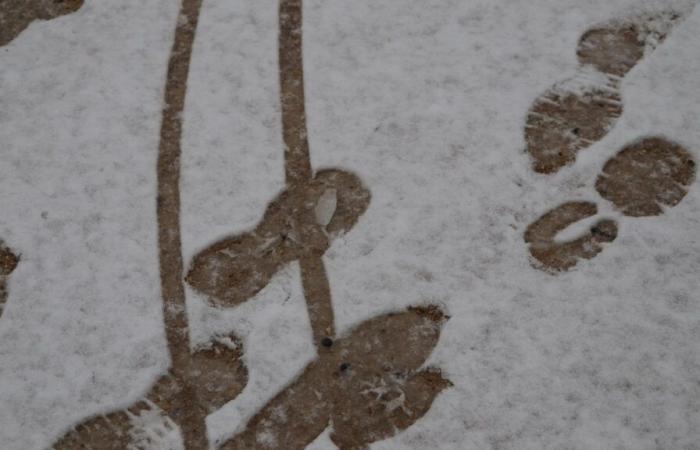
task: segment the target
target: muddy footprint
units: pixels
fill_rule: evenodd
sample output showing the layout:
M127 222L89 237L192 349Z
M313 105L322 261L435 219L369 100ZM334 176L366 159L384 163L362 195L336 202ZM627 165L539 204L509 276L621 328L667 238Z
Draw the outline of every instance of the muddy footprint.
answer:
M444 322L449 318L436 306L426 306L378 316L361 323L345 335L335 340L328 340L320 350L317 358L308 365L294 381L275 396L255 415L250 419L245 429L223 444L219 450L248 450L262 448L293 450L303 450L328 427L332 426L330 438L340 450L368 449L369 444L394 436L400 431L408 428L427 413L437 395L452 385L436 368L421 368L437 344Z
M684 17L675 12L639 16L623 21L615 21L589 29L581 36L576 53L581 66L578 76L555 85L536 99L527 116L525 130L527 150L533 158L533 170L545 174L555 173L563 167L575 161L577 152L590 146L604 137L612 128L623 111L620 87L623 77L646 55L666 39L672 27Z
M350 230L369 205L370 194L355 174L333 169L319 171L312 181L284 191L269 205L262 220L254 230L228 238L215 243L202 251L193 258L186 280L194 289L208 296L207 300L212 306L230 307L241 303L258 293L284 265L311 254L319 256L324 254L334 236Z
M605 164L602 173L596 181L596 189L602 197L612 202L626 216L638 217L659 215L664 212L663 208L675 206L684 198L695 175L695 162L687 150L675 143L660 137L649 137L627 146Z
M665 207L675 206L684 198L695 177L695 162L689 152L676 143L660 137L649 137L628 145L606 163L596 182L596 189L602 197L612 202L623 215L633 217L662 215ZM537 262L537 266L549 271L561 271L570 269L582 259L591 259L601 252L605 244L616 240L618 229L616 222L609 219L600 220L583 235L572 241L562 242L555 240L556 235L572 224L597 214L597 205L591 202L568 202L546 213L527 228L524 238L529 245L530 252Z
M555 241L556 235L572 224L597 214L599 208L592 202L568 202L548 212L529 226L525 234L525 240L530 246L530 251L533 257L545 268L557 270L566 270L576 265L579 259L591 259L603 250L603 243L612 242L617 236L617 225L614 221L607 219L599 221L582 236L574 240L562 243Z

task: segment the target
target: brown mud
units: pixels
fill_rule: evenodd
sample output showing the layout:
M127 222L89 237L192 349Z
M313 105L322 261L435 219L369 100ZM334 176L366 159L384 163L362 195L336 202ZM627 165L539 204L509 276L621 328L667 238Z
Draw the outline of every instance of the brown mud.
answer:
M369 205L370 194L355 175L335 169L318 171L313 180L306 184L294 185L280 194L268 207L260 223L252 231L217 242L195 256L185 281L199 291L208 295L208 299L214 306L231 307L243 302L258 293L284 264L297 260L323 255L330 245L332 237L350 230ZM325 218L318 215L330 216Z
M533 167L536 172L548 174L553 173L565 166L573 163L579 150L586 148L604 137L623 112L620 95L616 88L607 90L596 89L581 93L551 91L538 98L530 110L525 131L525 136L529 152L533 158Z
M278 49L280 92L285 161L285 170L287 189L293 191L299 186L308 185L312 179L312 173L306 116L303 68L302 19L303 0L279 0L279 30ZM323 339L332 339L335 334L334 314L329 283L321 253L312 252L304 255L300 262L302 282L315 345L319 347ZM302 225L302 233L308 232L307 236L301 235L301 242L313 241L314 230L307 209L297 208L294 220ZM369 202L369 192L365 202Z
M672 26L683 18L680 13L670 11L655 15L641 15L630 20L614 21L607 24L589 29L580 38L577 49L577 58L582 65L591 65L601 72L612 76L623 77L645 56L645 51L650 50L659 45L666 39ZM661 27L653 23L661 21Z
M370 319L344 337L336 340L331 290L322 258L333 238L350 230L369 206L370 194L355 175L335 168L312 172L306 126L302 53L302 0L279 0L279 52L283 137L285 145L286 189L268 207L256 229L218 242L196 255L185 280L218 307L232 307L258 294L282 265L298 260L318 358L293 382L255 416L242 433L225 443L222 448L269 449L302 449L330 424L334 426L333 440L344 450L365 448L368 443L391 436L415 422L427 412L438 393L451 384L435 369L419 370L437 342L445 316L437 307L415 308ZM205 416L234 399L247 384L247 372L241 360L242 346L233 335L191 352L184 290L180 230L180 194L179 189L182 121L191 53L202 0L183 0L168 71L157 169L158 187L157 208L160 264L165 330L172 363L168 374L160 379L143 399L127 409L90 418L65 435L54 445L55 450L149 448L167 445L158 440L179 430L186 450L208 450ZM158 418L159 429L145 430L142 418ZM274 424L266 435L259 434L261 425L267 430L270 419Z
M160 378L144 398L128 408L88 419L70 431L54 444L54 450L110 450L170 448L165 442L167 432L171 430L176 432L180 421L187 418L187 410L194 410L209 414L217 410L240 394L247 382L247 370L241 361L242 347L235 337L224 337L221 341L193 351L191 364L192 370L189 376L187 385L172 371ZM161 426L160 433L149 432L139 423L148 420ZM187 449L208 449L208 444L202 447L195 447L190 443ZM183 409L183 397L191 402ZM201 429L205 440L207 430ZM193 391L185 391L191 386Z
M666 208L675 206L683 199L695 178L696 164L689 152L679 145L662 137L647 137L625 147L606 163L596 182L596 189L602 197L612 202L618 210L627 216L636 217L661 215ZM550 271L568 270L582 259L591 259L603 250L603 244L614 240L617 236L617 224L608 218L598 222L586 233L573 241L557 243L554 239L557 233L574 223L597 214L597 206L590 202L568 202L546 213L527 228L524 238L532 255L541 267Z
M641 15L625 21L613 21L604 25L591 28L582 35L578 43L577 56L582 67L593 68L605 83L568 83L572 86L556 85L536 99L528 114L525 129L527 149L533 159L533 169L539 173L550 174L574 163L578 152L601 140L612 128L623 112L620 85L624 76L642 60L644 56L665 40L674 25L683 18L680 14L669 11L653 15ZM602 197L612 202L624 215L637 217L662 214L664 207L674 206L685 196L695 174L695 163L689 153L678 145L663 138L648 137L626 147L606 163L596 183L596 189ZM574 223L597 214L597 206L590 202L568 202L546 213L527 228L524 238L538 267L551 272L556 272L570 269L583 259L591 259L602 251L605 243L612 242L617 236L617 223L608 219L599 220L588 232L569 242L559 242L555 238L558 233Z
M329 237L348 231L369 205L370 195L355 176L339 170L312 171L307 136L304 96L302 50L302 0L280 0L280 78L287 189L269 207L262 221L254 231L215 245L196 256L188 279L194 287L211 294L214 301L236 304L260 289L281 264L294 259L300 262L302 282L318 356L295 380L272 399L250 420L244 429L220 447L226 450L261 449L303 449L329 426L334 427L330 438L342 450L363 450L372 442L385 439L410 426L427 412L438 394L452 384L436 369L419 370L438 341L442 325L447 318L437 307L423 307L373 318L359 325L345 336L336 339L330 286L323 263L323 254L329 245ZM233 290L220 280L231 274L242 254L254 260L255 275L246 274L243 278L231 277L230 286L246 285L245 289ZM259 242L271 242L272 250L265 253L265 264L261 263L260 249ZM250 239L251 244L236 248L241 239ZM211 269L202 271L209 260Z
M157 169L158 193L156 204L159 239L158 243L165 332L171 360L170 371L156 383L144 399L127 409L91 418L71 430L53 446L55 450L94 449L154 448L169 429L179 431L186 450L205 450L209 448L205 420L206 416L237 396L247 382L247 372L241 361L241 345L233 335L220 342L211 343L207 348L191 349L183 279L183 260L181 250L180 219L180 165L182 124L191 56L202 0L182 0L167 72ZM159 433L150 433L139 424L140 418L158 416L163 426Z
M681 15L670 13L659 17L641 16L625 21L615 21L605 25L591 28L582 35L578 43L577 56L582 67L593 67L605 81L604 86L580 86L574 89L563 85L556 85L536 99L527 116L525 130L525 139L534 170L539 173L548 174L554 173L575 161L577 152L589 147L603 138L613 127L623 110L620 88L623 77L650 51L665 40L672 24L681 19ZM665 26L653 27L655 22L659 22Z
M557 271L569 269L578 263L580 259L591 259L603 250L603 244L614 240L617 236L617 224L611 220L602 220L596 223L588 232L574 240L566 242L558 242L554 240L558 233L574 223L597 214L597 206L590 202L570 202L561 205L545 214L527 228L524 241L530 245L530 253L545 270Z
M606 162L596 182L596 189L602 197L610 201L625 215L635 217L661 215L664 211L663 207L673 207L683 199L695 178L696 164L689 152L679 145L666 139L658 137L648 137L625 147L615 156Z
M84 0L0 0L0 46L6 45L13 40L35 20L48 20L77 11L83 4Z
M223 445L222 450L271 449L302 450L329 426L334 427L330 438L342 450L355 450L366 449L370 443L390 437L407 428L425 415L437 395L452 384L436 369L419 369L438 341L442 324L447 319L436 307L428 308L413 308L401 313L395 313L377 317L363 323L338 340L329 342L320 349L318 358L309 365L296 380L276 396L248 422L245 430Z

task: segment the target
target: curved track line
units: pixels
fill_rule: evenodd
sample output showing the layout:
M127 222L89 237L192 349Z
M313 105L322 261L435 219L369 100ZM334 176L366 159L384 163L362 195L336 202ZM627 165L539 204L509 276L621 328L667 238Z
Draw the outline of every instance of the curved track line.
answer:
M169 60L158 154L157 171L158 189L157 208L159 259L165 331L172 362L172 372L184 384L183 394L177 399L182 413L177 422L181 429L186 449L191 450L208 449L205 419L207 414L187 401L194 389L188 375L191 359L189 333L183 279L183 258L181 248L180 213L180 168L182 125L182 113L184 109L190 62L202 0L183 0L178 18L174 42Z

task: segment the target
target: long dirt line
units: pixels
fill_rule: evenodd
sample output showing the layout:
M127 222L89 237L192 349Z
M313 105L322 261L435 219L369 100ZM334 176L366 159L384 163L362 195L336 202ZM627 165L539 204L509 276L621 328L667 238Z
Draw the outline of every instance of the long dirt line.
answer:
M182 113L184 109L192 50L203 0L182 0L181 8L178 16L174 42L168 65L157 167L158 191L157 208L159 259L165 328L173 375L182 383L182 393L179 397L181 416L175 419L181 428L186 450L204 450L208 448L205 419L206 415L194 405L187 404L194 387L190 385L188 373L190 364L190 343L183 278L183 258L181 248L180 213L180 169L182 126Z
M311 164L306 121L303 64L302 32L303 28L303 0L280 0L279 9L279 50L280 96L282 115L283 137L285 145L285 166L286 182L289 190L310 182L313 175ZM330 288L323 260L321 255L310 255L300 259L302 282L315 344L319 346L324 339L335 337L334 318Z

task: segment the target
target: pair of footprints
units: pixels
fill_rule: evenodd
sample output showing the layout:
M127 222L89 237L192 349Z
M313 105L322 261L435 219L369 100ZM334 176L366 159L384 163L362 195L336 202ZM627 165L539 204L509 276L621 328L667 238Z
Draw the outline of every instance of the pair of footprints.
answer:
M252 418L241 432L214 447L220 450L286 449L295 450L305 449L332 423L331 440L342 450L365 450L370 443L386 439L409 427L427 413L437 395L452 384L443 378L439 370L421 368L439 340L442 324L447 318L437 308L421 307L375 317L359 325L330 345L321 347L319 357L310 363L293 382L274 397ZM239 395L248 382L248 372L242 361L242 345L235 336L227 336L196 350L192 354L192 367L187 382L194 389L187 391L183 386L183 380L172 374L162 377L141 400L124 409L91 417L69 431L51 447L55 450L105 450L181 448L175 419L183 417L183 395L188 409L198 409L211 414Z
M623 77L650 51L663 42L673 25L682 19L676 12L653 16L643 16L622 22L616 22L587 30L579 40L577 55L582 68L580 77L554 86L535 101L529 112L525 129L527 150L533 158L533 169L539 173L550 174L575 161L577 153L602 139L611 129L623 111L620 87ZM680 145L662 137L647 137L626 146L605 164L595 184L597 192L626 216L638 217L659 215L682 200L695 176L695 163L689 152ZM619 233L617 223L610 219L603 219L594 224L587 233L572 241L560 242L556 240L557 234L576 222L595 216L598 211L597 204L587 201L565 203L546 213L527 228L524 238L539 268L553 272L571 269L582 259L591 259L602 251L605 243L613 242Z
M324 338L318 350L318 357L308 365L294 381L275 396L252 417L242 431L216 447L222 450L248 450L258 448L304 449L332 424L331 440L342 450L366 449L370 443L385 439L409 427L427 413L438 394L452 385L437 368L421 368L438 341L446 316L436 307L426 306L378 316L361 323L338 339ZM221 308L233 307L253 298L283 266L295 260L321 257L335 237L350 231L370 205L370 192L354 174L335 169L317 171L311 181L291 186L270 203L262 219L254 229L214 243L193 257L186 280L211 305ZM242 343L232 334L218 339L192 352L191 369L185 381L172 373L161 378L141 400L125 409L89 418L60 438L52 448L56 450L87 448L116 450L164 447L177 428L176 419L183 414L181 408L183 395L189 407L210 414L238 396L248 382L248 372L242 361ZM186 385L195 387L190 393Z

